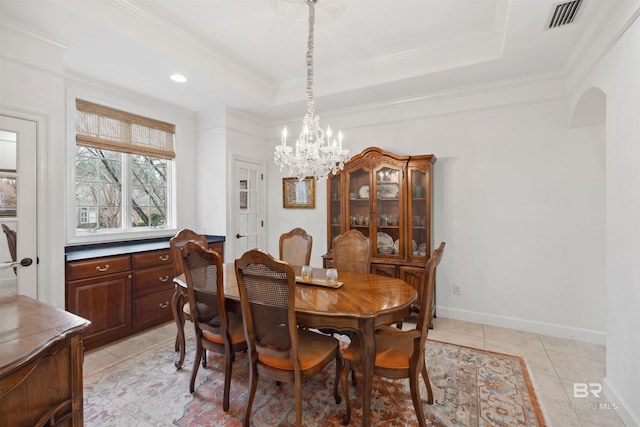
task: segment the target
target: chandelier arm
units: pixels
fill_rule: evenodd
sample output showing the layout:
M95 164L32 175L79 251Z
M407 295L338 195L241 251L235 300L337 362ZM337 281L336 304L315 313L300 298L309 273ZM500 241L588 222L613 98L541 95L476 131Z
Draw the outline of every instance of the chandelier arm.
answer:
M315 12L314 4L316 0L306 0L309 6L309 14L308 23L309 29L306 58L307 70L307 92L308 114L311 119L313 119L315 115L315 102L313 92L313 60L314 34Z

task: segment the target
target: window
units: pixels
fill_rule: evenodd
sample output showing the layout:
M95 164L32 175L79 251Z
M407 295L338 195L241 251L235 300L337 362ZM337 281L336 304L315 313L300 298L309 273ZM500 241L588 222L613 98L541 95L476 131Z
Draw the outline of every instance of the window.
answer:
M174 156L174 125L81 100L76 100L75 208L76 216L76 235L104 230L113 232L150 229L170 226L169 210L169 178Z

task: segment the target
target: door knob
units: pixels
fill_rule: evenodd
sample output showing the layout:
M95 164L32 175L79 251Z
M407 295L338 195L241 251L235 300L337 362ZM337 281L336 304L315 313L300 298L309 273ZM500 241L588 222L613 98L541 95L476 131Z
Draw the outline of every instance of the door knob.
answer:
M236 233L236 238L238 238L238 239L242 237L247 237L244 235L242 235L238 233L237 235Z
M24 267L26 267L30 266L33 262L34 261L30 258L24 258L20 261L20 265Z

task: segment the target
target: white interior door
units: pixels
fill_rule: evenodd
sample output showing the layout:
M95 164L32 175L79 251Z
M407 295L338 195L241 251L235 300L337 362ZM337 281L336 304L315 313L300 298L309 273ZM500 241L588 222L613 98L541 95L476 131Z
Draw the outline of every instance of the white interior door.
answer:
M17 234L17 252L16 263L11 259L5 233L1 233L0 254L0 295L15 294L27 295L37 300L37 215L36 163L37 131L37 122L0 115L0 224L4 224Z
M248 249L263 248L265 239L264 224L264 181L263 164L246 160L234 159L234 178L232 184L232 206L233 210L232 221L233 231L230 237L233 242L233 248L234 259L241 257Z

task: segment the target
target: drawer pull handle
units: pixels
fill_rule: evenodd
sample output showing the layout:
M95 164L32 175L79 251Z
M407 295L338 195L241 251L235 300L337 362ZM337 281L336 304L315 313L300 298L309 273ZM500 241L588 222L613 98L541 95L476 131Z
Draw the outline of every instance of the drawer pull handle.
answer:
M159 307L163 309L168 307L169 306L169 302L168 301L164 303L160 303L159 306Z
M110 267L109 263L108 265L107 263L104 268L99 267L101 266L96 266L96 270L100 272L104 272L108 270Z
M159 256L159 259L162 261L168 261L169 259L169 255L165 255L167 256Z
M166 282L169 278L168 274L167 276L163 277L159 277L159 280L162 282Z

